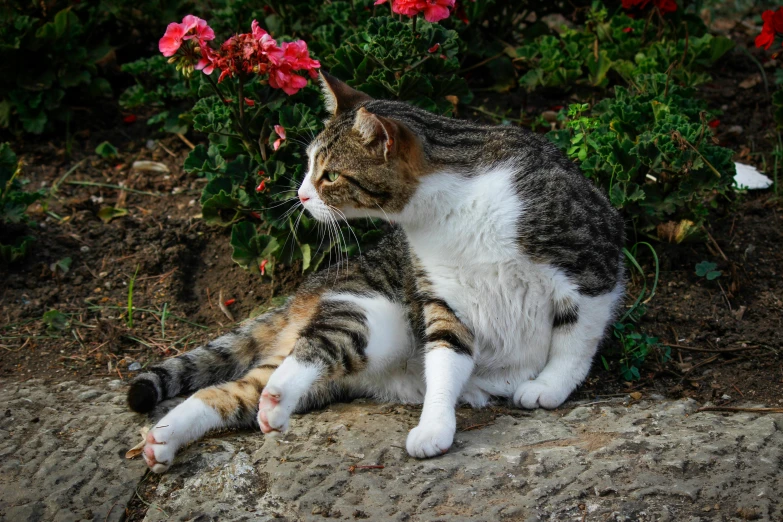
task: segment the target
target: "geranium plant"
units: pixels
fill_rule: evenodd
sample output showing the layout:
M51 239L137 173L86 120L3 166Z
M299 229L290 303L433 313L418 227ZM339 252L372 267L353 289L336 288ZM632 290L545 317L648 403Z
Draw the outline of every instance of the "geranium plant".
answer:
M203 217L208 223L232 227L232 242L235 260L242 266L267 276L273 275L275 262L282 256L281 248L291 231L282 217L283 205L276 205L281 198L290 198L303 164L302 151L295 147L289 150L287 138L316 132L319 127L315 104L296 103L297 94L308 85L308 78L316 78L320 63L310 57L306 43L301 41L279 43L254 20L248 33L236 34L214 48L215 33L203 19L188 14L181 23L171 23L159 43L160 52L186 77L201 71L206 81L199 93L200 97L192 111L194 130L209 133L210 146L199 145L191 152L184 165L185 170L205 176L208 181L201 198ZM287 260L299 257L307 268L311 262L309 248L294 232L294 241ZM260 222L268 226L265 234L257 233Z

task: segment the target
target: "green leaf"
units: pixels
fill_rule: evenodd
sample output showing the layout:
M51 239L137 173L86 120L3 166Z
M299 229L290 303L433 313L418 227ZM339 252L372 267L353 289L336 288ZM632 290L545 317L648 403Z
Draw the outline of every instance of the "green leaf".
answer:
M50 264L50 270L54 273L60 273L65 274L69 272L72 263L72 259L70 257L66 257L54 263Z
M103 221L107 224L116 218L121 217L128 215L128 210L123 208L117 208L109 206L100 209L97 215Z
M710 41L710 62L715 63L729 51L734 48L735 44L731 39L723 36L714 36Z
M256 273L260 272L259 266L264 260L268 260L265 271L266 275L273 275L272 269L273 269L272 257L279 247L277 240L273 236L258 234L255 225L246 221L234 224L231 234L232 260L242 267Z
M722 271L713 271L715 270L708 272L706 275L706 279L709 280L713 280L717 278L722 275Z
M71 322L69 316L55 309L53 309L46 312L42 317L42 322L47 325L47 330L63 331L69 329Z
M118 156L118 152L117 148L107 141L104 141L97 146L95 150L96 154L105 159L115 158Z
M310 245L305 243L300 245L302 256L302 269L303 273L307 272L308 268L310 267L311 259L311 249Z
M702 261L695 266L695 272L697 276L703 277L717 268L717 264L712 262Z
M0 243L0 259L7 264L9 264L22 259L29 253L29 248L36 239L31 236L24 236L19 238L18 238L11 244L4 244Z
M241 216L240 210L241 202L222 190L219 193L202 202L202 217L207 224L223 226L229 226L235 223Z

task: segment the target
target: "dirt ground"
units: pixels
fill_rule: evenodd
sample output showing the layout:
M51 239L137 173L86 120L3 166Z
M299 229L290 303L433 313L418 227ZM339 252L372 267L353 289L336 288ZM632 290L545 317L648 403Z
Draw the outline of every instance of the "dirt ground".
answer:
M53 382L111 375L127 381L138 367L197 346L234 324L218 309L219 298L236 300L229 310L238 321L294 290L302 278L297 267L278 271L278 280L265 285L230 261L229 230L206 226L199 218L198 198L205 181L186 174L180 169L190 146L175 136L151 133L141 117L133 124L122 123L121 115L107 112L84 124L70 143L56 137L12 143L25 162L24 174L32 188L54 188L51 198L31 208L37 239L30 258L12 267L0 267L4 282L0 289L0 376L18 381L34 377ZM744 398L775 405L783 401L783 303L783 256L780 249L783 232L781 200L768 191L737 195L710 217L707 228L714 240L678 245L655 244L661 261L660 283L641 327L673 348L671 362L645 365L641 381L627 383L597 363L587 383L576 393L580 398L608 396L633 391L730 403ZM735 51L711 73L716 80L700 89L713 108L724 110L716 137L737 152L737 160L763 167L770 164L773 132L767 93L757 65L744 54ZM713 282L696 276L693 266L704 260L716 262L723 275ZM120 149L120 157L106 161L92 153L98 143L107 139ZM61 329L45 324L41 317L52 309L68 315L69 325ZM130 167L135 160L160 161L170 172L136 171ZM104 207L127 208L126 215L104 223L97 214ZM524 109L533 114L555 100L527 100ZM73 260L67 273L53 272L52 264L69 257ZM132 325L127 314L130 282L134 278ZM629 295L637 295L641 280L631 280ZM651 259L640 256L648 275L653 271ZM748 33L733 34L738 41L750 39ZM6 229L0 235L18 233L17 229ZM758 74L758 82L745 82Z

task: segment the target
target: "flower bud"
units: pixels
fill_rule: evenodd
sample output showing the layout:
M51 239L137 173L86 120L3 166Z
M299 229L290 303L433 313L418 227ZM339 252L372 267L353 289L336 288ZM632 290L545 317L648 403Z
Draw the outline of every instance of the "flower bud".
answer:
M177 62L178 58L175 56L171 56L173 57L169 58L167 62L170 64Z
M201 52L201 50L199 46L198 45L194 47L194 50L195 52L200 54Z

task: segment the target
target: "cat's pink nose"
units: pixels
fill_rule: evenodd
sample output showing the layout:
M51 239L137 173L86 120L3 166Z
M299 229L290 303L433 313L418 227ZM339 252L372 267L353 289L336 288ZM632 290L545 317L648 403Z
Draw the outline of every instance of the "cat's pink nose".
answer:
M300 193L299 198L302 204L310 200L310 198L302 195Z

